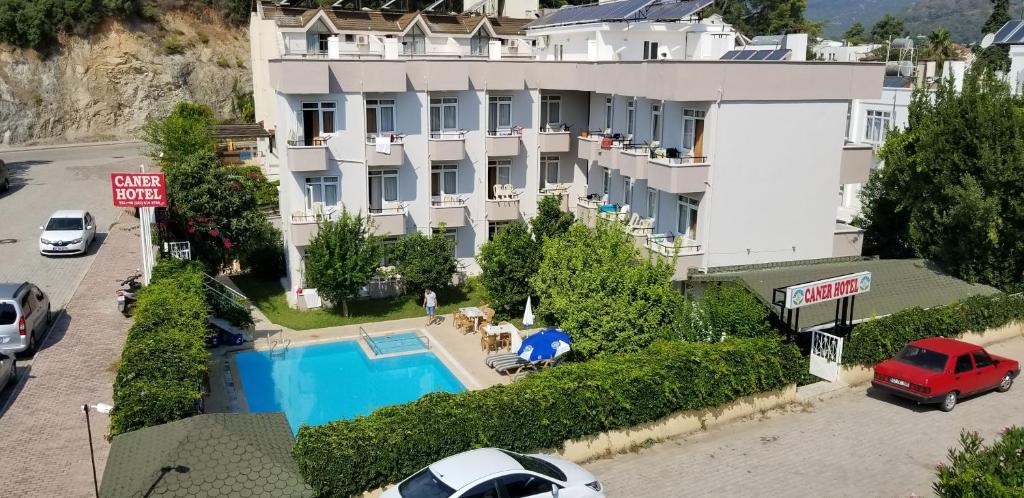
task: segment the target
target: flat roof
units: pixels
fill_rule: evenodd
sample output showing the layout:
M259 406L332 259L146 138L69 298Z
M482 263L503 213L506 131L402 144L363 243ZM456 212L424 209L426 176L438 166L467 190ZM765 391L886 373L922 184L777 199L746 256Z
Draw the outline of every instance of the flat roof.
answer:
M268 137L272 136L271 132L265 129L262 121L258 123L234 123L211 125L210 130L215 139L259 138Z
M933 262L921 259L906 259L890 260L855 258L839 258L837 259L782 263L756 266L711 269L708 274L690 275L690 281L732 281L744 286L771 308L774 315L779 313L778 307L772 305L773 289L865 271L872 272L871 291L856 296L853 317L854 322L874 317L889 315L905 309L916 307L927 308L949 304L974 295L988 295L998 293L998 289L982 284L972 284L949 275ZM835 317L836 300L800 308L799 327L805 329L833 322Z

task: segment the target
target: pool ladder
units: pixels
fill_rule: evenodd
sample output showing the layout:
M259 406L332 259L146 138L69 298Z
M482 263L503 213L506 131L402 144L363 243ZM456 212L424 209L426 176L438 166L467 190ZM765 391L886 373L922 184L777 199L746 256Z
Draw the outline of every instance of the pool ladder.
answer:
M269 351L271 355L278 353L284 354L290 345L290 341L282 338L282 329L278 329L275 331L268 331L266 338L268 345ZM273 338L276 334L277 338Z

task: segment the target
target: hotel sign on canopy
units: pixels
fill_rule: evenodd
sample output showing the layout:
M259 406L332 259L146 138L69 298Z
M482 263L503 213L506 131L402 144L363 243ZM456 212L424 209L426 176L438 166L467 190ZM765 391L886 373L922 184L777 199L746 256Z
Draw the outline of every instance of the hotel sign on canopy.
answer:
M785 291L786 295L785 299L786 308L793 309L809 305L826 302L860 294L870 291L872 276L870 272L861 272L787 287Z

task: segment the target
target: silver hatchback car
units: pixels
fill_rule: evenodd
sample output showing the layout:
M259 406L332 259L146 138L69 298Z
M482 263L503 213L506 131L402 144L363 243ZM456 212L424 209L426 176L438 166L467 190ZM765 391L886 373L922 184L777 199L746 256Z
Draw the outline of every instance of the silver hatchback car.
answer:
M20 284L14 283L0 283L0 352L13 353L34 353L39 341L43 338L51 319L50 308L50 302L48 296L35 285L25 282Z

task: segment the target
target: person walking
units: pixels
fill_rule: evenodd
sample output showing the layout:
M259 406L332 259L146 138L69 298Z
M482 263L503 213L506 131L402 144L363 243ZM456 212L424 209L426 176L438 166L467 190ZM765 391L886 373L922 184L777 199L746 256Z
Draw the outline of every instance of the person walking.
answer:
M434 324L437 304L437 296L431 289L427 288L424 293L423 306L426 310L428 318L427 326Z

